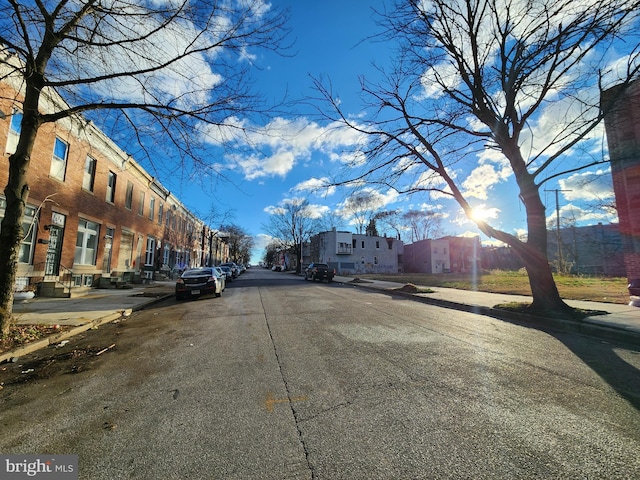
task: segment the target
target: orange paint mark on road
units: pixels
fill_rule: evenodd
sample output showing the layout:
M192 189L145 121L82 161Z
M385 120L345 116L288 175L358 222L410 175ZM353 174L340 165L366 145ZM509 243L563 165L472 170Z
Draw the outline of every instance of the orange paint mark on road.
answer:
M300 402L308 400L308 396L301 396L289 398L276 399L270 391L266 396L265 403L265 407L268 412L272 413L274 409L274 405L279 403L283 403Z

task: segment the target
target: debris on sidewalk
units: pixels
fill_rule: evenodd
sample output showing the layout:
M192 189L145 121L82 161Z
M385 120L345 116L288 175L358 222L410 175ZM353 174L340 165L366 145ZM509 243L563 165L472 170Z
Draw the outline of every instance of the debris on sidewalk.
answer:
M116 345L115 343L101 350L94 355L97 356L98 356L115 347Z

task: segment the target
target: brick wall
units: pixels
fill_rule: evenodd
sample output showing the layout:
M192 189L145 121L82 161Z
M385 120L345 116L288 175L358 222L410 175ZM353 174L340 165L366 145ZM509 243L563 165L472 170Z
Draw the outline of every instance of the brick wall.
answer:
M612 177L620 226L623 242L625 265L628 279L640 279L640 81L634 81L626 92L622 92L621 86L615 87L603 92L602 102L605 107L616 100L615 108L605 118L605 126L610 156Z
M73 269L74 273L98 275L102 274L106 240L106 228L113 228L111 271L117 268L123 230L134 233L135 242L133 246L135 266L131 263L129 271L139 271L144 261L147 237L152 235L156 240L156 248L162 247L165 242L170 243L173 250L179 249L189 251L192 258L191 264L197 264L201 257L197 252L200 246L202 223L184 207L180 201L167 191L164 196L151 189L154 179L132 159L91 124L67 121L54 124L44 124L40 129L35 143L28 174L30 191L28 203L41 209L37 226L37 239L32 264L37 265L45 261L48 247L46 243L50 234L47 226L54 223L54 217L60 218L59 213L66 217L60 264ZM100 228L95 265L74 265L78 223L81 218L98 223ZM16 93L6 84L0 82L0 109L5 115L0 120L0 147L2 151L0 158L0 185L6 186L8 179L8 165L9 155L6 150L13 103L8 99L17 97ZM69 147L64 182L49 175L56 136L67 143ZM92 192L82 189L85 161L88 154L96 160L94 188ZM106 201L108 177L110 171L117 175L114 203ZM168 212L183 220L167 227L163 217L163 224L158 224L158 209L162 202L165 219ZM129 181L134 185L132 209L125 208L126 189ZM143 215L138 214L140 192L145 192ZM156 198L153 219L149 219L150 197ZM21 264L18 276L28 274L29 267ZM190 223L192 235L183 226ZM141 250L142 262L134 255ZM20 108L19 98L16 104Z

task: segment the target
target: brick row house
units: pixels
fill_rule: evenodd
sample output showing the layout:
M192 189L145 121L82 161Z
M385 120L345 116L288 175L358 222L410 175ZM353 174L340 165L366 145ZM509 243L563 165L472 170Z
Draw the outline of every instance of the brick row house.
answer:
M189 210L169 191L92 123L78 116L42 126L37 137L30 165L28 181L30 192L23 224L24 237L20 249L16 291L38 285L41 295L56 295L55 290L66 289L65 297L73 288L112 285L151 279L161 273L170 274L182 268L220 263L228 257L228 248L222 234L213 230ZM16 147L22 117L19 80L6 77L0 84L0 145L4 149L0 167L0 183L4 188L8 180L8 158ZM55 103L65 103L56 93L48 91L43 96L39 109L49 112ZM0 218L4 216L5 198L0 191Z
M622 98L618 101L614 109L605 116L605 126L610 158L611 170L623 250L624 261L627 277L630 282L640 282L640 80L636 80L629 87ZM622 86L617 86L604 91L602 97L602 103L606 106L619 97Z

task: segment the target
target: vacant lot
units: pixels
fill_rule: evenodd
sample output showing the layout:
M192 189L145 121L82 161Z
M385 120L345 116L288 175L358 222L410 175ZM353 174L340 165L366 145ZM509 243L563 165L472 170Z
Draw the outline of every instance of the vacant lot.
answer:
M404 284L410 283L423 286L453 288L510 294L531 295L531 291L526 273L505 271L484 271L476 275L468 274L368 274L358 275L358 278L367 279L373 279L396 282ZM602 302L627 304L629 300L626 278L614 278L556 275L555 279L561 296L566 299L577 300L586 300Z

